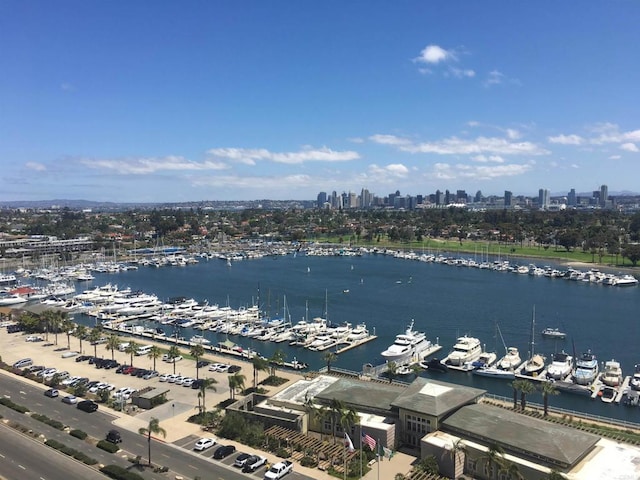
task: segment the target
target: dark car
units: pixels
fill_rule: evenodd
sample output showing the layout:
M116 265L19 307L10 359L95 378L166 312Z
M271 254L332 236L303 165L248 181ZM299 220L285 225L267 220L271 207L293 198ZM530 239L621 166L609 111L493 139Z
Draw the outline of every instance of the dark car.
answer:
M79 355L81 356L77 356L75 359L76 362L82 362L90 359L93 356L87 355Z
M217 459L222 459L236 452L236 447L232 445L220 445L215 451L212 458Z
M117 444L122 442L121 433L117 430L110 430L107 434L106 436L106 440L112 443Z
M202 387L203 381L202 379L197 379L196 381L195 379L191 385L192 390L193 389L198 389Z
M201 360L197 362L196 366L197 368L201 368L209 365L212 362L205 360Z
M244 463L242 470L244 473L248 473L256 471L260 467L266 464L266 458L261 456L255 455L251 455Z
M44 392L44 395L49 397L54 398L59 396L59 392L57 389L51 388Z
M232 365L227 369L228 373L236 373L240 371L241 369L241 367L236 365Z
M77 408L86 412L90 413L95 412L98 408L98 404L92 401L88 400L87 400L82 401L77 403Z
M126 364L121 364L123 365L118 366L115 372L118 373L123 373L126 368L127 370L130 366Z

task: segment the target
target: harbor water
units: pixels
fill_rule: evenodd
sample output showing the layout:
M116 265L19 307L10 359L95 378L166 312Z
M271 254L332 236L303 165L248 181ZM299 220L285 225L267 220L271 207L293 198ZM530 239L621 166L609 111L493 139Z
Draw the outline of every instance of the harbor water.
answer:
M408 260L379 254L366 254L362 256L310 256L290 255L232 262L231 266L215 258L184 267L142 267L117 274L96 274L93 281L79 284L78 291L107 283L155 294L162 300L180 296L234 308L259 304L263 312L271 317L282 316L286 308L293 324L302 319L324 316L333 324L364 322L377 339L340 354L334 366L359 372L363 365L382 363L381 352L415 319L415 330L424 331L432 342L437 340L443 348L437 355L444 357L454 344L457 337L465 334L479 338L486 348L504 355L504 345L496 330L497 325L506 345L518 347L524 360L531 352L533 311L535 306L534 351L549 357L562 349L571 354L591 350L601 363L613 359L620 362L625 376L633 374L635 364L640 362L638 314L640 310L640 291L637 287L621 288L591 283ZM295 358L316 370L324 365L323 354L282 343L263 342L249 338L181 328L179 335L187 338L202 333L213 345L228 338L244 348L251 348L268 357L281 348L289 362ZM640 423L640 408L605 403L580 395L562 393L548 399L551 406ZM489 378L453 371L444 374L426 371L420 375L484 389L491 393L511 398L513 394L509 380ZM556 327L568 334L565 340L544 339L539 334L544 327ZM76 319L93 327L94 318L77 315ZM541 394L528 395L530 401L542 403ZM167 336L174 335L173 326L164 326Z

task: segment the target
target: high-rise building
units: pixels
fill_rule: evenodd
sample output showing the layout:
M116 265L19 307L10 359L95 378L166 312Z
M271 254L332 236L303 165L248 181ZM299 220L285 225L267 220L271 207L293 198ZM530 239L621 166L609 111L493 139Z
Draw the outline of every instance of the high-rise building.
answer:
M511 207L512 205L512 192L510 191L505 191L504 194L504 206L507 207Z
M456 195L456 202L458 203L462 203L466 204L468 202L468 198L467 194L465 190L457 190Z
M325 204L327 201L327 193L325 192L320 192L317 197L317 207L321 209L324 208Z
M608 196L608 186L606 185L601 185L600 190L599 204L601 208L605 208L607 204Z
M479 190L478 190L475 195L474 198L474 202L479 203L477 202L482 202L483 198L482 192Z
M363 188L361 192L361 207L364 208L369 208L372 206L373 196L368 190L368 189Z
M567 198L568 207L569 206L575 206L577 205L576 198L576 194L575 189L572 188L569 192Z
M439 190L437 190L435 194L435 204L439 206L444 204L444 197L443 193Z
M538 200L538 204L540 209L544 209L544 210L548 209L550 202L550 198L549 191L546 189L539 189Z

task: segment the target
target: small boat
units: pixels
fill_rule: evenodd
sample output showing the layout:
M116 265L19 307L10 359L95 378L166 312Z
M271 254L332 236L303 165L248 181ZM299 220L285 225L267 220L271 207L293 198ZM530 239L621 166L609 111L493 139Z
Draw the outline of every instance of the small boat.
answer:
M603 402L608 403L612 403L615 399L617 395L617 390L614 388L610 386L603 386L599 392L598 391L598 395Z
M605 386L614 387L619 386L622 382L622 370L619 362L612 360L605 362L601 379Z
M582 353L576 361L575 369L573 375L573 382L579 385L590 385L597 378L599 371L598 361L595 355L589 350L586 352Z
M512 370L519 366L522 362L519 352L518 347L508 347L507 351L503 357L496 364L497 368L504 370Z
M465 363L472 362L479 358L479 357L482 352L482 346L480 340L474 337L465 336L458 338L452 350L449 354L442 362L450 365L462 367Z
M511 379L515 379L515 374L513 369L509 370L504 369L497 367L484 367L475 369L472 373L481 376Z
M552 354L552 363L548 366L546 375L548 379L559 380L564 380L571 372L573 368L573 357L562 351L563 352Z
M634 373L630 380L629 384L631 388L632 389L636 391L640 391L640 364L636 364L635 366Z
M565 339L567 335L563 332L556 328L547 327L541 331L541 335L545 338L558 339Z
M423 369L445 373L448 371L447 365L437 358L432 358L428 360L422 360L419 364Z

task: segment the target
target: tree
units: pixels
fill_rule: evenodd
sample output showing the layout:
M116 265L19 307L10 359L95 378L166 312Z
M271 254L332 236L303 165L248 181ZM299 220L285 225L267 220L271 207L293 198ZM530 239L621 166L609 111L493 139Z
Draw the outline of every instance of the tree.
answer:
M423 472L434 475L439 473L439 469L436 457L433 455L429 455L418 462L417 469Z
M268 368L268 361L265 359L257 355L252 358L253 372L253 386L254 390L257 389L257 385L258 373L260 371L266 371Z
M137 351L140 345L134 341L132 340L131 340L126 347L124 351L128 354L130 355L130 365L133 366L133 357L134 355Z
M147 355L147 357L153 361L153 369L155 372L156 368L156 360L162 355L162 351L161 348L156 345L152 345L152 346Z
M140 435L147 435L148 447L148 464L152 466L151 459L151 435L161 435L166 439L166 430L160 426L159 420L152 416L149 422L148 427L142 427L138 430Z
M327 373L331 373L331 364L335 362L337 359L337 355L332 352L328 351L323 355L323 359L327 365Z
M629 259L632 263L634 268L640 260L640 244L626 244L622 250L622 254L623 258Z
M330 410L325 406L319 406L313 411L314 419L319 422L320 428L321 437L321 441L323 441L323 435L325 430L324 426L324 422L327 417L330 416Z
M60 315L60 327L67 336L67 349L69 350L71 349L70 344L70 338L73 332L75 325L68 316L66 312L61 311L57 313Z
M244 390L245 386L246 377L238 372L228 376L228 379L230 391L230 399L235 399L235 394L236 390Z
M47 327L47 332L52 331L55 336L55 342L54 340L55 345L58 345L58 333L60 329L61 321L61 317L53 310L48 309L42 312L41 316L45 319L45 323Z
M504 450L500 446L496 444L492 444L486 452L478 458L486 464L485 473L487 474L487 478L493 478L497 470L503 468L504 464Z
M520 397L521 409L524 411L526 408L526 396L536 391L535 385L531 381L524 380L520 388Z
M549 398L548 400L549 395L557 395L560 393L552 382L541 382L539 389L543 396L543 401L544 411L543 415L546 417L548 414L548 404Z
M466 447L461 438L457 440L452 442L452 447L450 453L453 463L453 478L458 478L464 472L464 468L466 451Z
M397 362L389 361L387 363L387 368L386 372L389 379L389 383L392 383L394 378L397 376L398 366L396 363Z
M114 354L115 350L119 349L119 344L120 346L121 341L120 337L115 334L111 334L107 339L107 341L105 347L106 349L111 351L112 360L114 360Z
M359 417L357 412L351 407L347 408L343 408L340 412L340 417L339 421L342 428L344 432L350 431L351 427L359 422Z
M199 370L198 365L197 365L200 358L204 355L205 351L203 345L199 344L195 344L190 347L190 354L195 358L196 364L196 379L200 378L199 377Z
M180 357L180 352L179 348L175 345L172 345L169 349L168 354L168 358L172 359L173 367L173 374L175 375L176 366L175 357L176 359L179 355Z
M283 364L286 359L286 354L282 349L278 348L269 359L270 367L270 375L275 376L276 367Z
M87 328L86 326L82 324L78 324L75 329L74 335L79 339L79 350L81 355L83 353L82 344L83 339L87 336Z
M205 378L201 380L199 389L198 398L202 400L202 409L201 414L206 413L206 391L211 390L216 391L216 387L213 386L218 383L215 379L211 378Z
M508 461L504 458L498 473L505 473L510 480L524 480L525 477L523 475L520 471L520 469L516 463Z
M552 469L546 478L548 480L566 480L566 477L557 471Z
M331 412L331 424L332 428L331 428L333 440L334 445L336 441L336 428L340 418L341 418L342 412L344 408L344 404L340 400L333 398L330 403L329 407Z
M102 331L100 327L96 327L92 328L89 334L89 340L92 345L93 345L94 349L94 357L97 357L97 347L98 343L102 337Z

